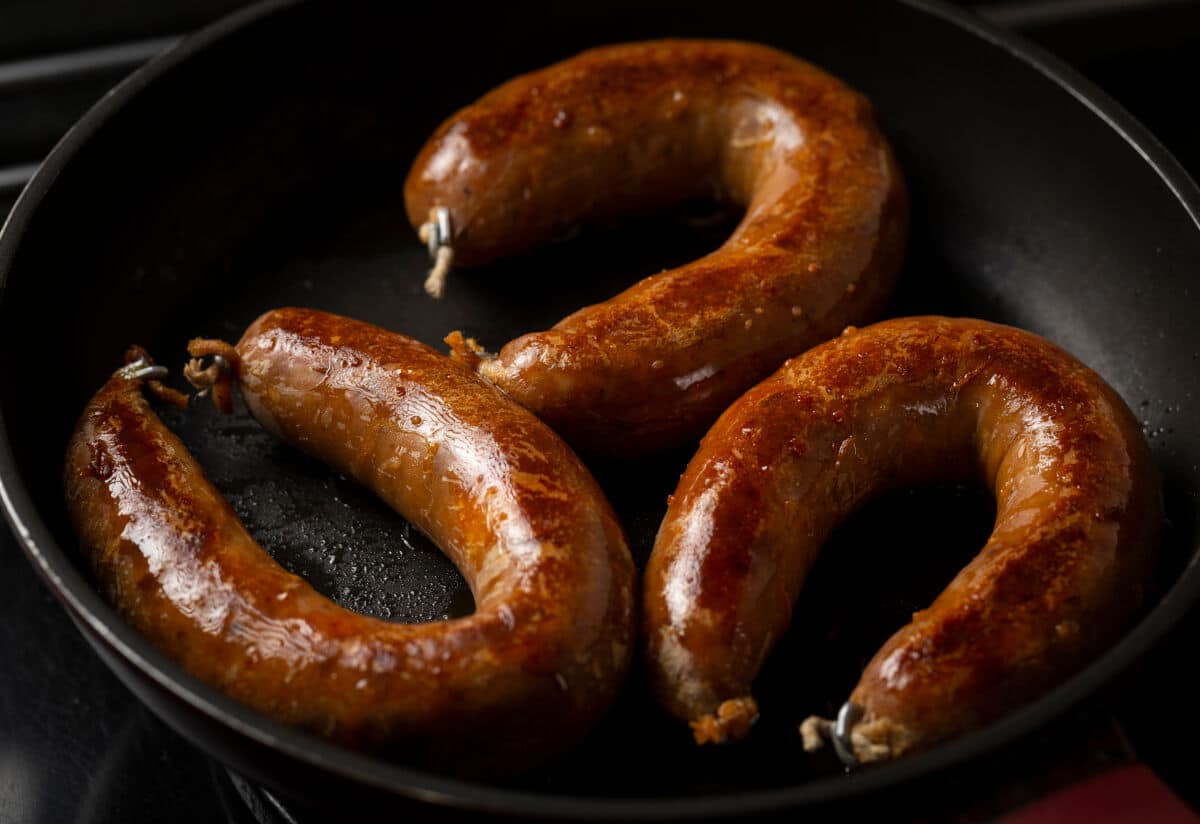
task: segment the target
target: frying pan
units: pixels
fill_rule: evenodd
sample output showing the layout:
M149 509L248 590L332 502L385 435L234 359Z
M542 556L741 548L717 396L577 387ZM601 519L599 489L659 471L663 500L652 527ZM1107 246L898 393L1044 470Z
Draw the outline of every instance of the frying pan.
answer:
M223 20L142 69L96 106L61 142L22 195L0 237L0 474L5 512L29 558L101 658L164 720L218 759L259 782L308 801L393 812L418 803L424 816L464 810L567 819L741 816L870 798L934 781L948 769L1002 757L1088 702L1174 626L1200 593L1195 499L1200 488L1199 331L1189 312L1200 255L1200 192L1159 144L1111 101L1050 57L947 6L926 2L650 4L616 1L567 9L518 4L389 8L269 2ZM829 68L872 97L911 185L913 228L903 279L886 315L935 313L981 317L1030 329L1059 343L1101 373L1142 417L1164 479L1169 522L1159 586L1139 623L1089 668L996 724L903 761L846 775L832 758L803 755L794 726L804 715L835 710L878 645L943 586L987 536L992 504L975 489L931 488L892 496L870 506L835 535L805 588L790 631L760 677L763 718L749 742L702 751L648 703L637 673L599 730L577 751L534 775L503 783L467 781L344 750L266 720L193 679L142 640L99 598L75 549L61 501L60 468L66 438L79 410L133 341L175 366L192 335L235 337L262 310L287 303L314 306L394 328L435 345L455 327L493 346L718 245L733 219L701 203L622 226L602 227L515 260L454 274L445 301L434 304L420 290L427 259L403 217L401 183L418 146L442 118L505 78L597 44L666 35L740 38L773 44ZM242 414L223 419L199 406L169 418L267 550L332 597L355 609L397 620L428 620L471 610L470 595L458 574L423 538L359 489L268 439ZM638 563L644 562L671 488L688 457L686 450L642 461L592 466L624 521Z

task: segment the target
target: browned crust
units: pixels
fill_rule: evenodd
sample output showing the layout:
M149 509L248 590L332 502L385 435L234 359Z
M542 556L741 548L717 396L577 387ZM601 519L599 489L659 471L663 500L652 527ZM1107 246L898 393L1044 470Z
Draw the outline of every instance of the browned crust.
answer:
M414 227L426 219L430 208L444 205L453 216L455 260L463 265L518 253L589 220L640 211L712 191L748 210L738 228L721 249L687 265L647 278L609 301L577 311L548 331L521 336L479 365L481 372L583 450L634 454L663 448L699 435L735 397L791 356L831 336L847 324L868 321L880 311L895 282L907 233L907 199L902 177L867 100L824 71L774 49L743 42L666 40L601 48L508 82L448 119L420 152L406 183L406 202Z
M1162 518L1159 480L1136 422L1122 400L1097 375L1057 347L1030 333L981 321L925 317L889 321L849 333L797 357L737 401L708 433L675 492L646 572L644 599L645 630L652 681L663 704L682 719L696 719L730 697L746 695L770 647L786 628L793 601L822 542L836 523L881 489L926 480L980 477L998 497L996 526L986 546L933 603L890 639L870 663L849 699L867 710L851 734L862 761L896 757L982 725L1048 689L1113 642L1134 617L1152 576Z
M254 541L184 447L149 408L136 381L113 377L89 403L70 442L64 476L68 510L105 595L136 628L193 674L273 718L353 746L388 749L425 765L469 773L517 771L576 742L612 700L625 674L633 644L632 564L618 525L597 486L576 458L546 427L471 372L419 343L355 321L303 310L280 310L257 320L239 345L241 377L248 403L272 428L375 489L447 550L473 586L478 610L466 618L420 625L393 624L343 610L277 565ZM355 388L378 393L379 404L364 416ZM296 380L324 379L298 396Z

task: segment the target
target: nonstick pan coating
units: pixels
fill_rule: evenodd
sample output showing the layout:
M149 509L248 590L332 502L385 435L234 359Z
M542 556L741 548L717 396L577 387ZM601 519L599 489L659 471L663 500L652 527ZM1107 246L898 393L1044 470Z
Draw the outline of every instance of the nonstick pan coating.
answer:
M1185 612L1200 588L1196 557L1200 450L1200 334L1190 312L1200 258L1196 189L1166 153L1118 108L1052 61L939 5L872 3L693 5L616 3L564 11L530 6L377 8L269 3L224 21L140 72L94 110L59 146L19 202L0 241L0 345L3 491L8 516L39 571L102 657L158 714L214 755L249 775L293 794L376 804L399 798L515 814L579 818L727 815L790 809L895 786L1007 746L1069 712L1128 667ZM736 220L701 203L619 227L601 227L522 258L452 275L446 300L434 304L420 291L427 258L403 216L401 181L420 143L441 119L505 78L596 44L664 35L742 38L775 44L833 70L873 99L911 185L913 227L907 264L888 315L937 313L980 317L1028 328L1061 344L1106 377L1143 419L1164 479L1170 523L1160 588L1141 623L1114 649L1064 686L996 725L920 756L845 777L832 757L803 755L794 724L811 712L831 713L879 644L940 589L987 537L993 504L975 489L939 488L902 493L872 504L834 536L800 600L793 627L760 679L764 716L749 743L704 751L650 705L636 673L624 697L586 746L541 773L507 784L468 783L345 751L267 721L190 678L133 633L93 591L63 513L59 476L65 439L83 404L134 341L176 368L192 335L235 338L257 313L280 304L308 305L378 323L435 344L455 327L493 347L656 271L713 249ZM430 544L366 493L266 437L244 414L222 419L200 406L170 417L256 536L286 565L347 606L394 620L427 620L469 611L472 601L460 577ZM638 563L644 562L673 484L689 455L684 451L644 461L592 467L623 518Z

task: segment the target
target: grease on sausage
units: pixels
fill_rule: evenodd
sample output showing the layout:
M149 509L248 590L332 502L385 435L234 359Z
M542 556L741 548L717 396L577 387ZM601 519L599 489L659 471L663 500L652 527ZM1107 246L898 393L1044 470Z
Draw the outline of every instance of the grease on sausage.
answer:
M594 49L554 66L514 79L449 118L422 149L405 184L406 205L415 227L437 206L450 210L455 263L476 264L528 249L587 221L651 209L707 194L746 208L742 222L722 248L694 262L647 278L610 300L579 310L547 331L524 335L479 364L479 371L583 450L635 454L683 442L700 434L733 399L793 355L836 334L844 325L872 320L888 298L899 270L907 229L907 199L901 175L867 100L832 76L801 60L764 46L724 41L658 41Z
M980 321L926 317L889 321L843 335L796 358L738 400L711 429L681 480L662 526L645 575L644 626L652 680L661 703L682 719L702 722L727 701L745 697L771 646L787 628L791 610L814 558L831 529L867 498L886 488L932 480L981 478L997 497L997 516L989 542L929 607L919 612L871 660L850 698L866 712L851 732L855 754L861 762L897 757L986 723L1052 686L1112 643L1134 616L1150 582L1162 518L1159 482L1147 446L1127 405L1096 374L1050 343L1027 332Z
M386 622L344 610L280 567L252 538L179 440L165 427L143 398L141 381L115 376L91 399L71 439L65 472L66 498L73 523L106 596L133 625L190 673L269 716L348 745L386 749L422 764L465 773L504 773L522 769L577 742L615 696L632 655L634 570L620 528L599 488L577 458L548 428L469 370L415 341L354 321L305 309L270 311L253 324L238 345L238 379L249 407L267 427L372 489L444 549L473 587L477 611L460 619L413 625Z

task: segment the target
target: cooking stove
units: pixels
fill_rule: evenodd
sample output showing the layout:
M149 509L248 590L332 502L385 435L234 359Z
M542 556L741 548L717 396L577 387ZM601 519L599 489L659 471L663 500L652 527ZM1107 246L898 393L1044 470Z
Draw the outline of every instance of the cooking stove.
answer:
M0 527L0 824L64 822L306 822L322 816L227 771L151 715L101 663L39 580L5 527ZM130 1L106 4L102 20L85 0L11 0L0 9L0 216L6 214L41 157L84 110L122 77L196 27L242 4L225 0L178 0L170 5ZM1133 673L1096 703L1026 747L1007 771L980 777L967 769L934 798L883 799L890 819L966 822L988 820L1083 777L1136 760L1148 765L1184 800L1200 808L1200 771L1190 747L1200 733L1200 721L1188 717L1192 690L1179 662L1191 660L1200 632L1200 615L1193 614ZM1075 66L1140 118L1195 176L1200 176L1200 121L1193 116L1196 81L1200 80L1200 1L1179 0L1034 0L965 4L992 21L1018 30Z

